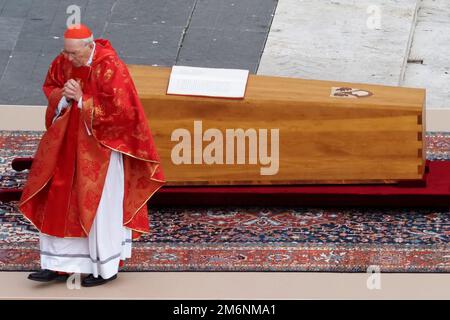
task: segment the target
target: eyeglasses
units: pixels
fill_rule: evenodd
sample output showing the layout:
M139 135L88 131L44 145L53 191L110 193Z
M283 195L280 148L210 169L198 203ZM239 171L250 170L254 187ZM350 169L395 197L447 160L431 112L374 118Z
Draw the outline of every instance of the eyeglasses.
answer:
M80 51L84 49L87 45L84 46L84 47L75 51L71 52L69 52L64 49L61 50L61 53L65 55L71 56L73 57L77 55Z

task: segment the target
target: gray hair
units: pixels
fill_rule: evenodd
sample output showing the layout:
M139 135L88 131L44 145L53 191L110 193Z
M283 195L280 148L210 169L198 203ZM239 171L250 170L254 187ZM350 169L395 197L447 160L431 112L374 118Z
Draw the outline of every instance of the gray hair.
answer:
M86 45L88 45L94 42L94 38L92 34L90 37L82 39L79 39Z

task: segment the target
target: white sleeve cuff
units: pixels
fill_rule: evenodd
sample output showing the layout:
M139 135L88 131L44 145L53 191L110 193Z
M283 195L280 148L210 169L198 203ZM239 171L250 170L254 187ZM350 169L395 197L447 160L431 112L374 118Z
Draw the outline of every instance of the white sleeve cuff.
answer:
M61 113L62 109L66 108L69 104L69 103L64 96L63 96L58 104L58 106L55 112L55 115L52 122L53 123ZM82 109L82 98L81 96L78 102L78 108ZM91 133L86 123L84 122L86 130L89 136Z
M64 108L66 108L69 104L69 103L64 96L63 96L59 102L57 107L55 111L55 114L52 123L53 123L60 114Z

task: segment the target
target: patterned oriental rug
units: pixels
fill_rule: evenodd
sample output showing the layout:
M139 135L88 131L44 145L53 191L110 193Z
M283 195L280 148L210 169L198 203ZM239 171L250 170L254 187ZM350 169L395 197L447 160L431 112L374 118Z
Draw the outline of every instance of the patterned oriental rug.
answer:
M369 266L378 266L382 272L450 272L450 210L427 208L376 209L363 207L354 209L339 208L245 207L174 207L154 208L149 205L150 233L134 243L132 257L121 271L310 271L333 272L366 272ZM38 231L17 211L17 201L0 202L0 271L30 271L40 269ZM28 172L16 172L11 169L10 163L14 157L32 157L42 132L26 132L0 131L0 188L22 188ZM427 159L432 160L450 160L450 134L438 133L428 133L426 137L427 145Z

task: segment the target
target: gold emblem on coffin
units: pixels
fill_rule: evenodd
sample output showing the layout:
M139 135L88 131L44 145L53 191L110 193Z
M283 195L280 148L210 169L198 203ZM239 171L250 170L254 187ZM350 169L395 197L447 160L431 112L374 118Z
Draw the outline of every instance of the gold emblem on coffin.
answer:
M332 87L330 96L332 97L345 98L356 98L354 99L360 98L364 98L372 96L374 94L370 91L356 88L346 87Z

